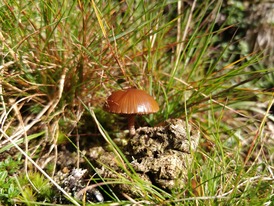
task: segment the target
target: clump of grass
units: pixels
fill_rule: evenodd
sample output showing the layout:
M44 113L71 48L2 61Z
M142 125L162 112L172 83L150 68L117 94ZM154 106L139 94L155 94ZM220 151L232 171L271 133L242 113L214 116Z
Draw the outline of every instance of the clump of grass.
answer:
M1 115L0 119L1 127L0 143L5 149L1 153L8 151L7 136L12 140L22 143L26 154L30 152L29 158L35 159L41 150L43 141L52 146L49 154L55 153L53 163L57 162L58 154L57 140L60 134L67 136L74 134L79 138L78 129L87 122L84 105L100 108L110 91L130 86L136 86L146 90L155 97L162 107L160 112L145 119L146 123L153 125L161 122L168 118L183 118L187 121L192 121L198 124L202 133L201 145L189 170L189 182L184 191L173 190L169 194L151 186L141 188L149 202L171 204L221 204L266 204L273 201L273 187L270 186L273 181L273 168L271 164L273 158L272 117L272 94L257 88L255 83L266 74L267 68L261 67L255 70L251 70L263 56L259 54L248 52L241 47L245 41L241 35L232 37L225 42L224 34L232 28L237 28L237 23L231 25L233 11L225 10L227 19L220 24L220 17L223 13L222 1L201 1L195 0L191 2L177 1L115 1L109 2L93 1L78 1L4 2L0 10L1 28L0 32L1 50L0 85ZM113 127L109 124L109 116L105 114L98 117L110 131ZM133 181L124 180L125 184L140 185L140 180L132 175ZM113 142L109 142L118 156L122 155ZM44 135L40 143L35 137ZM130 166L123 155L121 161ZM31 145L34 140L38 142L38 147ZM112 202L120 202L119 198L114 197ZM93 127L101 127L98 121ZM135 173L129 169L128 174ZM53 166L52 173L57 169ZM103 136L109 132L103 131ZM29 138L32 133L35 138ZM104 113L99 109L98 114Z
M20 159L17 161L10 158L8 158L6 159L0 163L0 174L1 192L0 191L1 202L4 204L11 204L13 203L13 199L19 195L20 193L19 189L16 186L16 181L14 177L12 177L12 174L19 168L21 163L20 160Z

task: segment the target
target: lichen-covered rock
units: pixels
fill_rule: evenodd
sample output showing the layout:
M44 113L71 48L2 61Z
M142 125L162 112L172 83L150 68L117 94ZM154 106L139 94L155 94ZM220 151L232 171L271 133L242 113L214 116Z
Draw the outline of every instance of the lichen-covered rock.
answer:
M58 171L54 178L57 184L58 184L70 195L80 201L81 200L83 199L83 194L78 192L84 189L87 185L85 178L87 174L87 169L75 168L71 169L73 170L63 169L63 171ZM91 189L86 191L85 196L85 200L91 202L103 202L104 200L103 196L97 188L93 188ZM55 195L53 199L55 199L55 203L58 203L62 204L66 203L70 203L60 191L56 189Z

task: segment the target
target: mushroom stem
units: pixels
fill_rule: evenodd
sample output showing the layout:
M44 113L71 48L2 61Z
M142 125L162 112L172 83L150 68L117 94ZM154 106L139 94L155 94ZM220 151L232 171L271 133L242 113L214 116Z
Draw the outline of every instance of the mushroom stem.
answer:
M130 136L131 136L135 135L136 131L135 130L135 117L136 115L135 114L131 114L130 116L129 114L128 121L128 125Z

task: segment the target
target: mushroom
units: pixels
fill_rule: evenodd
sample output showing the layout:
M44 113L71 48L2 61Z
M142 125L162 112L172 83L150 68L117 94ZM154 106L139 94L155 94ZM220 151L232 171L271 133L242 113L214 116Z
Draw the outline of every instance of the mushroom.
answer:
M135 133L135 116L137 115L141 115L154 113L158 112L159 108L158 104L154 99L154 98L145 92L145 91L134 88L130 88L128 89L115 91L109 96L104 106L104 110L105 110L111 113L122 114L127 115L128 117L128 124L130 136L133 136Z

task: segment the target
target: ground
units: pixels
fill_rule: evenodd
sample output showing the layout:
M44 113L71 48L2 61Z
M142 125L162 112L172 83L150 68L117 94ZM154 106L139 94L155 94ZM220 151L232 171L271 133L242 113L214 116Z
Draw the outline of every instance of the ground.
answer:
M136 130L136 134L132 137L127 137L127 144L121 148L123 153L125 154L132 167L140 178L147 183L155 185L162 189L169 191L175 188L183 188L187 177L187 166L192 162L192 156L198 145L200 134L195 125L190 124L186 129L186 123L181 119L169 119L160 126L154 127L141 127ZM64 150L59 152L58 168L64 168L56 174L56 178L59 184L68 190L69 193L78 198L79 191L87 187L87 177L101 176L106 179L112 178L119 179L121 175L129 178L127 172L128 166L118 164L125 164L123 159L114 152L109 150L105 144L100 146L91 146L88 150L85 155L95 166L95 171L89 171L85 168L75 169L76 161L76 153L69 152L63 147ZM126 184L120 184L116 185L112 185L118 195L128 195L135 198L143 195L141 190L135 187L133 188ZM91 201L99 201L102 200L95 195L100 191L94 188L86 191ZM85 162L83 157L81 162ZM65 168L73 168L71 169L63 169Z

